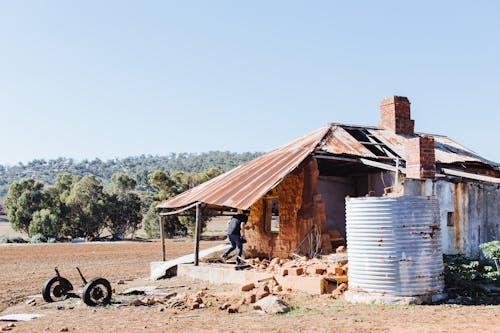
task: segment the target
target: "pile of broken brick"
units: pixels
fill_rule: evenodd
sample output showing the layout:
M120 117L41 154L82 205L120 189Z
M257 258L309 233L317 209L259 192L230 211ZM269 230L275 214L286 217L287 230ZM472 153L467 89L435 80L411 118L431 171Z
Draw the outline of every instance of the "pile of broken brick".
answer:
M253 258L245 260L255 271L268 273L268 277L241 286L238 294L212 294L205 288L193 294L178 294L173 292L157 297L152 296L134 300L127 305L146 305L163 304L162 309L191 310L213 307L217 307L221 310L230 313L236 313L249 310L254 310L272 314L276 314L288 312L290 308L286 301L293 289L283 287L279 282L280 278L289 276L304 277L318 277L332 282L324 294L325 296L337 299L347 290L347 277L348 265L345 246L337 248L336 253L311 259L297 256L293 259L274 258L270 260L266 259Z
M343 292L347 290L347 285L348 263L345 246L341 246L336 249L336 253L328 255L320 256L310 259L306 257L295 256L295 259L290 259L274 258L270 260L255 258L247 259L247 263L259 272L263 272L272 274L276 277L293 276L308 276L321 277L333 284L334 288L328 288L324 292L330 294L333 298L337 298L341 296ZM272 286L274 291L278 290L282 286Z
M224 293L218 294L208 292L207 288L202 289L193 294L179 294L173 292L160 296L159 295L136 298L125 305L134 306L142 306L163 305L160 311L167 309L184 310L192 310L213 307L217 307L221 310L231 313L238 313L245 305L245 310L251 309L273 314L288 312L290 308L286 302L287 291L283 291L281 287L274 281L266 281L257 285L254 283L240 287L241 294Z

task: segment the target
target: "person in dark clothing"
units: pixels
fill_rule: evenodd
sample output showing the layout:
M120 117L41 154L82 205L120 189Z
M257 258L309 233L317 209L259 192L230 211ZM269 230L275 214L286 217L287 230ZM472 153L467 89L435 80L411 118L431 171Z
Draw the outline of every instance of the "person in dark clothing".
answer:
M245 226L248 219L248 211L244 211L240 214L233 215L228 224L227 235L230 242L230 247L226 250L222 256L222 259L225 261L230 253L236 248L238 248L237 257L237 265L243 264L241 258L243 250L243 243L246 243L245 236Z

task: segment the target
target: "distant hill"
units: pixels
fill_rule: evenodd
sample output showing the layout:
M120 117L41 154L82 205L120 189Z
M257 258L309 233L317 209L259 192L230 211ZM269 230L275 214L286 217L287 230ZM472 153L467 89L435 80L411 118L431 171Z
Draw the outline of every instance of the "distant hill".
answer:
M81 176L89 174L103 179L104 183L108 183L112 175L119 172L126 174L137 180L139 191L148 188L148 174L153 171L160 170L170 173L178 171L189 172L202 172L215 166L224 172L259 156L263 153L255 152L236 153L230 152L212 151L204 153L187 153L171 154L164 156L143 155L135 157L117 158L104 161L99 159L78 161L68 158L61 158L49 160L37 159L26 164L20 163L14 166L6 166L0 165L0 199L5 196L11 183L22 178L35 178L47 184L53 184L57 175L61 173L68 173Z

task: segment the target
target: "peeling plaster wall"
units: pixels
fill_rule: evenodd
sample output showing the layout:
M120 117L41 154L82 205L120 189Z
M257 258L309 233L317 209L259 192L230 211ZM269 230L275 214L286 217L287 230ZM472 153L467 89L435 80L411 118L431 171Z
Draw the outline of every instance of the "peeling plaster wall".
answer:
M474 182L465 182L455 183L445 180L405 180L405 195L436 195L439 203L443 248L443 254L462 254L472 258L480 258L481 252L478 245L487 242L500 239L500 190L497 185Z

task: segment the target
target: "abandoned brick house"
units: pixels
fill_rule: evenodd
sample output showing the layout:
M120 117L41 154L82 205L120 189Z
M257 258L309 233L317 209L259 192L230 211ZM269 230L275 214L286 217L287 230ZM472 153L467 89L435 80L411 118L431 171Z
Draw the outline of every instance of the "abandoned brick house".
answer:
M251 209L246 232L248 243L245 247L245 256L289 257L292 252L301 252L306 237L314 230L323 253L327 253L346 239L345 197L396 195L434 195L438 198L442 233L443 254L462 254L472 257L479 257L479 244L500 238L500 165L487 160L445 136L415 133L410 113L410 102L406 97L392 96L382 100L380 107L381 118L378 127L330 124L272 151L160 204L158 208L166 210L180 208L198 202L205 208L222 210L235 209Z

